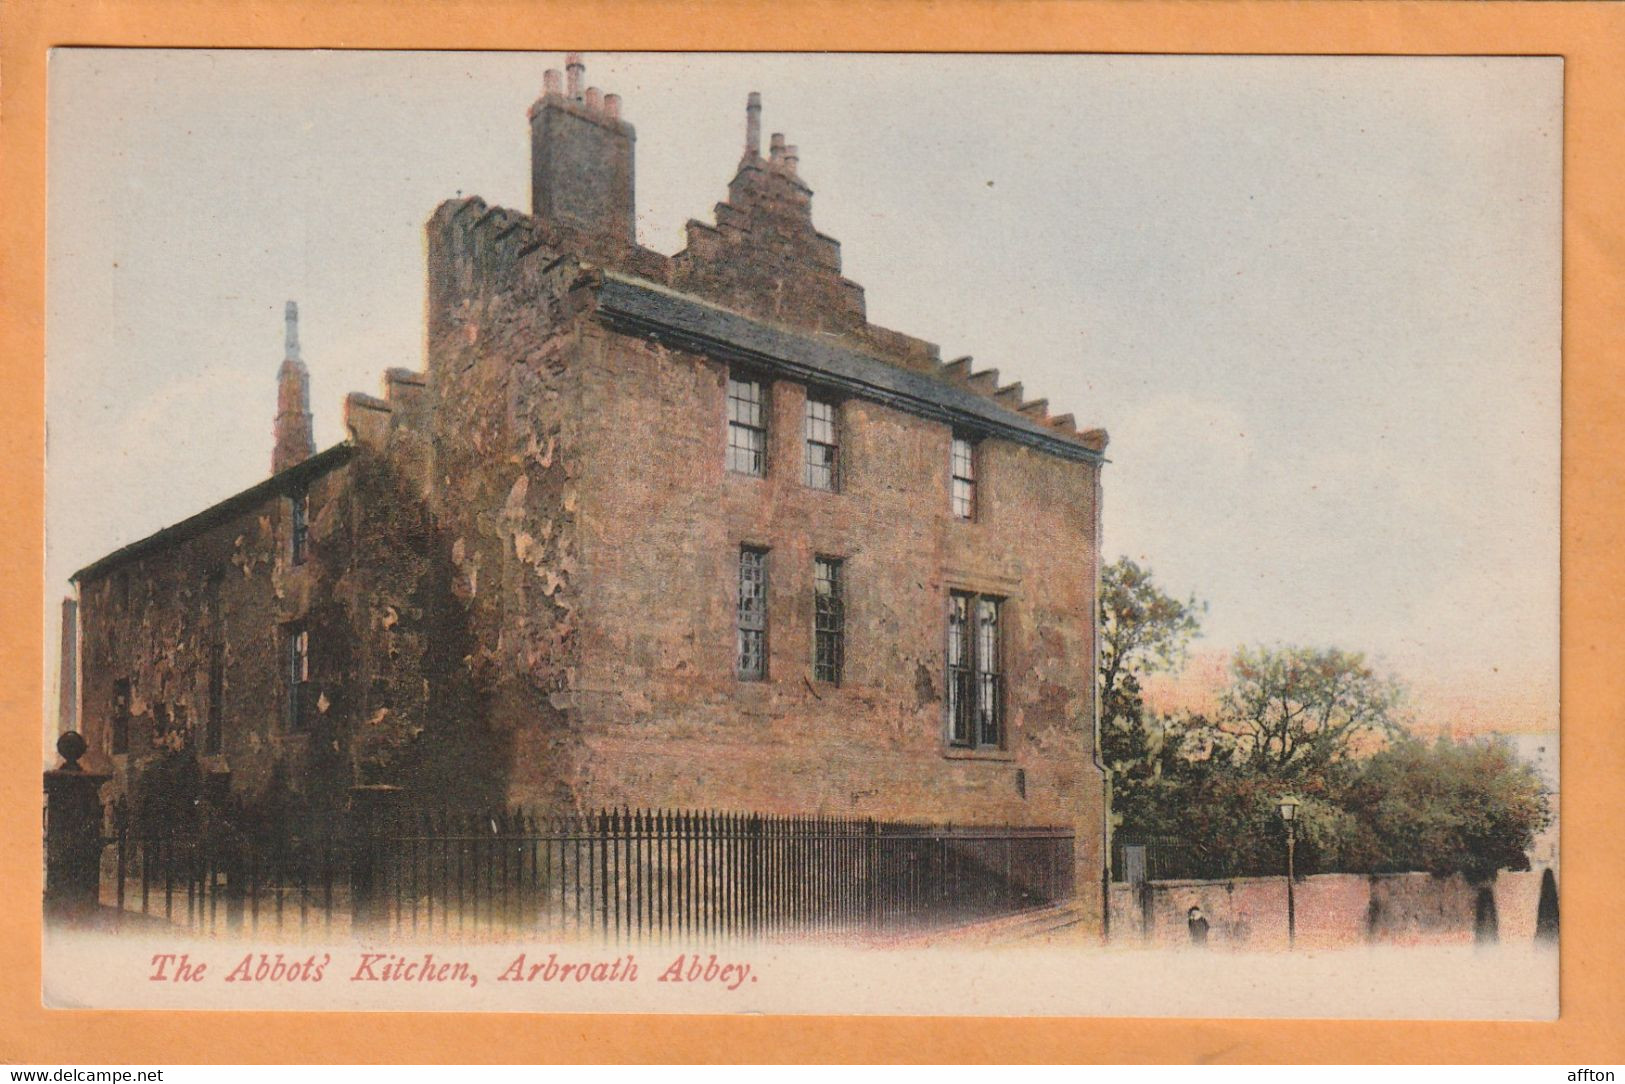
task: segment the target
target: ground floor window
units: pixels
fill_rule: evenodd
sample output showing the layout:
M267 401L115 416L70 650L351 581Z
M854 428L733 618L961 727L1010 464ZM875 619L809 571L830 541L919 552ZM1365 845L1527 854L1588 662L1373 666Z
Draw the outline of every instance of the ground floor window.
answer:
M949 595L947 662L948 738L951 745L972 748L1000 748L1003 743L1004 696L1001 666L1001 613L1003 600L993 596L955 591Z
M764 680L767 672L767 550L746 545L739 552L737 612L737 675L742 680L755 681Z
M131 708L131 683L129 679L119 679L114 682L113 699L110 726L110 751L114 754L128 754Z
M814 633L814 676L816 680L838 685L841 681L844 664L844 586L842 581L843 561L834 558L817 557L814 563L815 610Z
M310 650L309 631L301 624L285 626L286 643L287 725L290 730L306 730L314 705L310 701Z

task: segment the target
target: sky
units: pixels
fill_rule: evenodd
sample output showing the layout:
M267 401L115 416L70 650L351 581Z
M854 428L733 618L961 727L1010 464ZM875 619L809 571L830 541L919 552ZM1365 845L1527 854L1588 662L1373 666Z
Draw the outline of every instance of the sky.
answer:
M1104 480L1104 553L1145 563L1169 591L1208 603L1188 686L1198 689L1236 646L1290 644L1356 649L1409 684L1417 718L1484 729L1555 730L1557 709L1562 67L1560 58L1436 58L587 54L587 83L619 94L637 133L638 239L665 254L680 250L687 219L709 220L743 148L745 94L763 93L763 128L798 146L818 228L841 241L846 275L866 286L870 320L966 354L1112 437ZM386 367L423 368L424 223L440 201L463 194L529 210L528 107L561 55L56 49L51 56L47 291L46 728L54 730L59 605L74 570L267 476L285 300L298 300L319 447L342 441L341 400L351 389L377 393Z

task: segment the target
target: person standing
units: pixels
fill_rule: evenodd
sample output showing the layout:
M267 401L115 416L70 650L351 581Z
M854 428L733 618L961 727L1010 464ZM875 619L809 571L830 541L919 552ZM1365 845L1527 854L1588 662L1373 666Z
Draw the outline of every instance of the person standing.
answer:
M1205 946L1207 942L1209 923L1199 905L1190 907L1187 913L1187 923L1191 944L1198 946Z

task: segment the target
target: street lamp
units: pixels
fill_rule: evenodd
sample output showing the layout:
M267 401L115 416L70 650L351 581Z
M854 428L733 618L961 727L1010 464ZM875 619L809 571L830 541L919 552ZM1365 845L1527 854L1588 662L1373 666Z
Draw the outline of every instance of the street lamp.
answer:
M1278 810L1281 818L1285 825L1287 836L1287 897L1289 948L1295 947L1295 911L1294 884L1295 828L1297 811L1301 803L1295 796L1285 795L1278 799Z

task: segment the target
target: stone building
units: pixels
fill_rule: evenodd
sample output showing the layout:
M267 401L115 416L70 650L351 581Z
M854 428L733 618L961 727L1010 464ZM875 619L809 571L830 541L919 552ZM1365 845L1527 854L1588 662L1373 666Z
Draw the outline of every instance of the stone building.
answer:
M444 202L429 219L426 371L389 370L383 396L349 395L346 443L312 455L306 381L291 313L269 480L78 572L82 725L123 786L139 792L144 774L188 772L282 810L332 811L353 784L393 784L440 801L533 803L558 810L613 805L716 808L992 825L1074 825L1080 885L1099 882L1103 779L1094 759L1094 621L1102 431L1083 431L964 357L944 364L935 345L867 322L863 288L842 276L839 243L815 230L797 149L775 133L762 154L759 97L749 96L744 154L711 223L689 222L686 248L670 257L639 246L634 231L634 135L617 96L586 87L575 55L531 107L533 203L530 215L465 198Z

